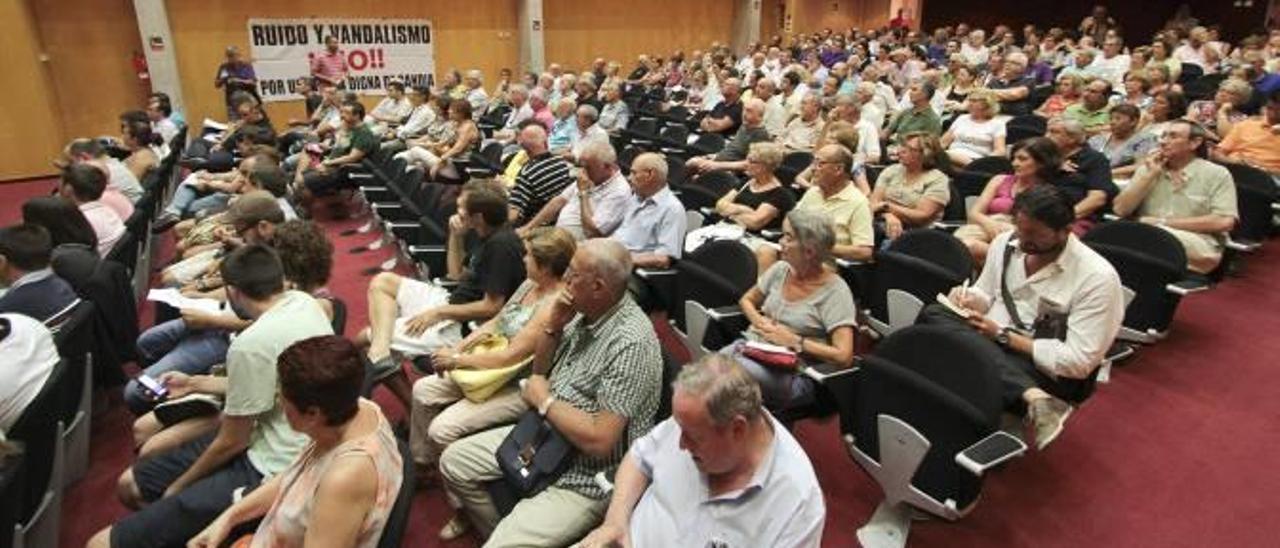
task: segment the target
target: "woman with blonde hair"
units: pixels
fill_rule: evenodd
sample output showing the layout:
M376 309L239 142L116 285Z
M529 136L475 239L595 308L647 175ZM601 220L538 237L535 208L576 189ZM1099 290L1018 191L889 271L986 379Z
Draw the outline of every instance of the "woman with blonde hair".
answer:
M1061 74L1057 79L1055 92L1033 113L1047 119L1061 115L1066 108L1081 101L1084 84L1084 80L1079 74L1073 73Z
M967 97L968 113L958 117L942 137L940 143L954 164L962 167L979 158L990 156L1004 156L1006 144L1005 121L994 119L999 110L999 103L994 93L987 90L977 90Z

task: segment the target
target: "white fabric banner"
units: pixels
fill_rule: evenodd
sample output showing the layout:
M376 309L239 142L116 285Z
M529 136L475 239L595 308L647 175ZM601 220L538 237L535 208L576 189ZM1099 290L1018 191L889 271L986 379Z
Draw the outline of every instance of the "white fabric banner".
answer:
M432 86L434 81L434 32L430 21L423 19L333 19L299 18L295 19L249 19L248 26L251 48L250 54L263 100L269 102L301 99L294 91L297 79L310 74L310 58L325 51L325 39L331 35L338 37L341 52L346 56L348 69L347 88L363 95L383 95L386 82L394 78L402 80L406 86L421 85Z

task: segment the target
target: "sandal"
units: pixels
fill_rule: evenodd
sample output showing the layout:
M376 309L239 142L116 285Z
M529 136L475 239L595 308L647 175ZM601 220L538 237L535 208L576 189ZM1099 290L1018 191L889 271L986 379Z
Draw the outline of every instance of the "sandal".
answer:
M442 528L439 533L440 540L445 541L452 541L469 532L470 526L466 519L460 513L456 513Z

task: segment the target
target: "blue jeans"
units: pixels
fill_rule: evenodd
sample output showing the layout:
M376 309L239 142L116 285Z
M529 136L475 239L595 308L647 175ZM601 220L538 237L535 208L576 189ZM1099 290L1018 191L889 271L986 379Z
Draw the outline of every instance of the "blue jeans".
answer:
M211 367L225 360L229 343L227 333L218 329L189 330L182 319L175 319L157 325L145 331L138 339L137 346L141 357L150 365L143 370L143 374L158 380L159 376L170 371L177 371L191 375L207 373ZM155 404L138 382L134 379L129 381L124 390L124 399L131 411L139 415L148 412Z
M219 191L199 198L195 200L189 205L188 210L192 216L199 217L199 214L203 212L215 213L225 210L231 198L230 194Z
M200 199L200 194L197 188L193 185L184 183L177 186L169 203L165 208L165 212L180 218L186 217L193 203Z
M808 405L815 401L816 387L813 379L797 372L784 371L763 365L741 354L746 339L741 339L719 350L719 354L725 354L735 359L760 385L763 401L767 409L775 411Z

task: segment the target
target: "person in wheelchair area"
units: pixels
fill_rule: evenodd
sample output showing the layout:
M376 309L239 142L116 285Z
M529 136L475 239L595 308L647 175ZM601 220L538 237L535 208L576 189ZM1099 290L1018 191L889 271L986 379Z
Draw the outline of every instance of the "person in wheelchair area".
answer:
M1032 428L1037 449L1043 449L1058 436L1074 407L1091 393L1098 369L1117 334L1126 311L1119 276L1109 262L1070 233L1074 215L1072 206L1057 187L1036 184L1017 195L1012 209L1014 229L995 236L976 284L952 289L948 296L959 312L935 303L924 308L917 322L952 326L969 331L1000 347L1002 396L1006 410L1024 416Z

